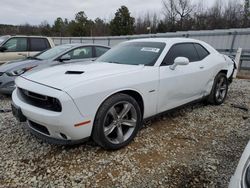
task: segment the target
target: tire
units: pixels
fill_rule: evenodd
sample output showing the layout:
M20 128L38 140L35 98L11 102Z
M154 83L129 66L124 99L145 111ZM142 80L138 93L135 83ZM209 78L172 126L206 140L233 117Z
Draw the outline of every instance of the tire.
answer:
M93 128L92 137L95 142L102 147L106 149L113 150L119 149L129 144L133 139L136 135L141 125L142 119L141 111L139 106L135 99L129 95L123 94L115 94L107 99L101 106L98 111L95 119Z
M225 100L227 95L228 89L228 87L229 83L225 73L220 73L215 77L213 86L210 94L207 99L208 103L215 105L219 105L223 103Z

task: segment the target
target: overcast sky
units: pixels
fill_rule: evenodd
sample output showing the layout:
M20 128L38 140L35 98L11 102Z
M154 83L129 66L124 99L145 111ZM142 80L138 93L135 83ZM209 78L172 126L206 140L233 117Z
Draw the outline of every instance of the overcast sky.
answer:
M88 17L88 18L95 19L96 17L100 17L106 19L111 19L118 8L122 5L126 5L129 9L134 17L141 15L148 11L162 13L162 0L0 0L0 24L22 24L27 23L37 25L46 20L51 24L53 24L54 20L58 17L73 19L75 14L80 11L84 11ZM213 4L215 0L203 0L209 7ZM195 2L203 1L202 0L191 0ZM225 2L229 0L221 0Z

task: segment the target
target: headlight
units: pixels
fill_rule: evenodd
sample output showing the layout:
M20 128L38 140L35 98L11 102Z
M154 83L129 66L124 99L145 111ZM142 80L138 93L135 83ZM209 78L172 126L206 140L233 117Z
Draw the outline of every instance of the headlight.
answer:
M13 71L7 72L5 73L9 76L19 76L30 70L35 67L37 66L30 66L32 67L28 67L20 69Z

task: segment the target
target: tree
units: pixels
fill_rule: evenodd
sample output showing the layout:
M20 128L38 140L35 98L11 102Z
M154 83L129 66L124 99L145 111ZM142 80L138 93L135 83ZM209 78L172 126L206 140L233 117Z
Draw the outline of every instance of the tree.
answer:
M110 25L111 34L114 35L132 35L134 32L135 27L134 29L135 18L130 16L130 13L127 7L125 6L121 6L121 8L119 8L115 14L115 17L111 20Z
M223 13L222 9L223 5L221 0L217 0L219 1L216 1L214 5L208 10L208 13L206 18L207 22L207 29L219 29L224 28L224 23L225 25L223 18Z
M93 28L92 35L95 36L104 36L109 35L109 24L105 22L105 21L100 18L96 18L93 24Z
M34 35L39 33L37 27L33 26L28 23L23 24L25 25L20 25L18 31L17 35L18 34L30 35Z
M158 33L162 33L166 32L168 28L167 27L166 21L165 23L163 20L160 20L159 25L158 23L157 31Z
M166 1L162 1L163 3L163 13L165 16L166 21L167 21L169 26L170 26L169 30L171 31L175 31L175 27L177 14L176 9L176 1L174 0L168 0ZM161 25L163 24L163 20L161 23ZM162 26L160 27L162 28Z
M177 0L177 2L175 4L175 10L180 19L179 21L180 25L180 29L182 30L183 28L183 24L186 18L186 21L189 17L191 12L193 11L194 7L191 3L190 0Z
M204 0L201 0L196 7L196 9L194 15L195 25L196 29L201 30L203 30L207 28L207 9L205 9L204 2Z
M40 28L41 35L48 36L52 35L51 34L51 27L47 21L46 20L42 22L41 23L39 26L39 30Z
M246 27L250 26L249 19L250 14L249 11L250 6L249 5L249 0L245 0L244 9L244 27Z
M136 19L135 28L135 33L138 34L142 34L146 32L145 27L143 22L143 18L141 16Z
M223 15L224 24L223 28L237 28L242 27L240 26L244 24L244 14L243 16L244 9L243 5L238 2L230 0L226 6L225 5L224 17Z
M74 25L73 26L74 32L73 30L74 36L90 36L92 34L92 30L94 22L92 20L88 20L88 18L84 12L85 11L82 11L78 12L75 16L75 21L70 23Z
M61 37L63 32L64 24L63 19L60 17L58 17L54 22L53 29L55 33L55 34Z

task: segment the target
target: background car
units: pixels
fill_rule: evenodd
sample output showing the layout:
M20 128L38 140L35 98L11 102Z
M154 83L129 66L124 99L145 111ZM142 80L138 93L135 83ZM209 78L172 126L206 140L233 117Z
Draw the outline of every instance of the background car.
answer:
M58 65L64 63L72 63L84 61L93 60L105 53L105 52L111 48L107 46L96 45L90 44L66 44L64 45L60 45L40 53L33 57L28 57L27 59L5 63L4 65L0 66L0 93L7 94L11 94L15 87L14 81L17 76L19 76L29 70L34 69L38 70L52 66Z
M0 39L0 64L2 64L9 61L26 58L26 57L35 55L36 54L47 49L51 48L55 46L51 38L38 36L1 36Z
M229 85L234 69L234 62L228 57L221 54L208 44L198 40L183 38L153 38L133 40L122 43L108 51L94 62L86 65L75 64L70 66L64 65L52 67L29 74L22 75L15 80L17 87L12 95L12 110L15 117L22 122L27 122L28 126L33 133L42 138L57 143L71 144L81 142L91 137L97 143L105 149L118 149L130 143L139 131L142 124L142 120L194 101L206 99L210 103L216 105L222 104L226 98Z
M250 188L250 142L249 142L246 147L241 157L238 165L235 172L230 181L229 188Z

